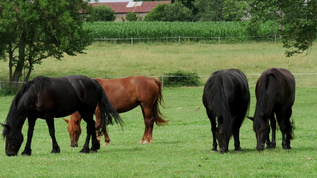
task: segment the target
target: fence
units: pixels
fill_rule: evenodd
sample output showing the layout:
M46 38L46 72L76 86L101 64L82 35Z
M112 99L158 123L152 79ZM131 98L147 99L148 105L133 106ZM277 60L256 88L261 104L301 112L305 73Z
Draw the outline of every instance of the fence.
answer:
M148 37L140 38L133 37L127 38L95 38L94 41L104 41L116 43L129 43L133 45L136 42L175 42L179 43L191 41L189 42L195 42L203 41L209 43L219 43L217 44L226 43L233 43L238 42L240 43L244 41L246 42L249 41L267 41L277 43L283 38L279 35L275 34L273 35L259 36L252 36L232 37L224 37L220 36L214 37L192 37L184 36L164 37L158 37L152 38Z
M293 73L294 76L296 81L296 87L317 87L317 73ZM249 84L250 87L255 87L256 82L260 75L261 74L246 74ZM151 77L156 77L160 78L161 81L164 88L164 80L169 77L193 77L191 76L180 76L166 75L165 76L163 72L159 75L153 76L148 76ZM200 81L202 85L205 83L210 76L211 75L197 75L200 77ZM0 81L0 90L6 88L8 88L10 83L7 81ZM110 79L119 78L123 78L126 76L103 76L97 78L106 78ZM19 86L21 86L21 85L26 82L18 82Z

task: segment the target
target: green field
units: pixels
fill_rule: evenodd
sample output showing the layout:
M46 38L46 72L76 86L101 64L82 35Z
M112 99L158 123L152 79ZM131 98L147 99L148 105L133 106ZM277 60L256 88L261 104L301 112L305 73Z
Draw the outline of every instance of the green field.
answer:
M263 70L270 67L282 67L290 69L295 75L297 84L295 101L292 118L295 123L295 139L291 141L292 150L286 151L281 148L281 132L277 132L277 148L260 152L256 151L256 140L251 121L246 119L241 127L240 136L242 152L234 152L233 139L230 140L229 153L225 154L210 151L212 144L212 136L210 130L210 124L201 101L202 97L203 87L164 88L163 93L166 108L161 108L162 112L170 122L169 125L160 127L155 126L153 136L154 140L152 144L142 145L138 143L144 133L144 127L141 109L137 108L121 115L125 123L123 130L117 125L107 127L112 141L110 145L101 147L98 153L90 154L79 154L84 142L85 132L81 136L78 148L71 148L69 136L66 130L66 123L61 119L55 119L56 136L61 149L61 154L50 154L52 144L45 121L39 119L36 124L32 145L32 157L20 157L26 141L27 121L23 129L25 140L17 157L5 157L5 140L0 139L0 177L126 177L254 177L317 177L317 138L316 131L317 125L316 118L317 94L316 62L315 58L316 54L315 46L308 56L298 56L289 59L285 58L280 44L261 43L225 45L187 44L178 45L174 44L164 45L158 44L116 45L96 43L88 48L87 54L74 57L66 57L61 61L45 60L41 66L36 66L31 78L38 75L55 76L60 76L72 74L83 74L92 77L115 76L125 76L138 74L152 76L159 76L163 73L173 72L177 70L194 71L200 75L202 84L206 81L207 77L216 70L235 67L246 73L250 82L251 100L249 115L253 115L255 102L254 91L255 81ZM4 122L10 106L13 96L0 97L0 123ZM7 78L7 64L0 61L1 81ZM83 123L83 129L87 124Z

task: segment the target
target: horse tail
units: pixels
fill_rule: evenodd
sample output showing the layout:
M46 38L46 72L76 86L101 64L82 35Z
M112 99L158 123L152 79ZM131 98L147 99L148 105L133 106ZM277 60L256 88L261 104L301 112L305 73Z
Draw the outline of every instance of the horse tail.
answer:
M229 135L231 135L232 128L232 124L230 124L231 118L231 112L227 97L225 93L223 85L224 81L223 75L219 74L215 74L215 72L207 82L207 86L208 92L210 97L207 102L208 102L209 110L210 108L213 112L213 117L218 119L218 124L220 123L224 126L223 129L225 130L219 131L225 133Z
M99 125L97 127L98 131L101 127L101 134L106 129L106 125L113 124L112 118L114 118L115 121L118 125L119 123L121 127L123 126L124 122L121 118L118 113L113 107L109 100L108 99L102 86L95 80L94 80L98 86L100 91L101 96L99 99L99 104L101 116L101 120Z
M275 76L272 74L262 75L261 77L257 83L256 88L257 92L256 93L257 97L256 112L256 113L261 116L266 115L270 116L268 115L272 114L270 112L271 109L267 109L268 104L267 103L268 98L267 93L267 89L270 82L271 76Z
M163 119L161 119L165 117L161 112L159 108L159 106L160 104L163 108L164 106L164 102L162 92L162 84L159 78L156 77L154 78L153 79L157 85L159 89L158 93L159 91L158 97L155 102L153 106L153 111L155 119L155 123L159 126L163 125L168 123L169 121Z

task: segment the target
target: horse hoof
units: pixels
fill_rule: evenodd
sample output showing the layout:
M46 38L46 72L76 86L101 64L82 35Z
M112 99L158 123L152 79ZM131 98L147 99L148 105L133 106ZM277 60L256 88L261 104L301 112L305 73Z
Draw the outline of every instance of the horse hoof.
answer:
M90 150L89 154L90 153L97 153L97 150Z
M83 149L79 152L82 153L89 153L90 152L89 148L87 151L87 149Z
M110 142L105 142L104 141L103 146L106 146L110 144Z
M30 154L22 153L21 156L25 157L26 156L32 156Z

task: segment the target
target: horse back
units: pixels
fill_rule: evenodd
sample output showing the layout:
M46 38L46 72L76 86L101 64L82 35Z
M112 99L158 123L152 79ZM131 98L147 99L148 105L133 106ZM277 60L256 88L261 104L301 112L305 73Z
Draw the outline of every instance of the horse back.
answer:
M116 110L120 113L128 111L138 106L142 102L146 102L150 100L154 103L159 93L159 87L153 78L148 77L144 76L132 76L128 77L115 79L103 79L99 78L95 79L104 89L107 96L110 102Z
M291 72L286 69L280 68L270 68L263 72L256 84L256 96L259 100L260 99L265 96L267 101L268 102L273 102L267 104L272 104L274 103L289 106L293 104L295 97L295 79Z
M49 114L55 117L60 117L71 114L76 111L91 111L93 112L100 96L99 88L95 82L91 79L85 76L66 76L64 77L56 78L38 77L33 80L37 83L37 88L38 92L33 93L34 108L38 113Z

